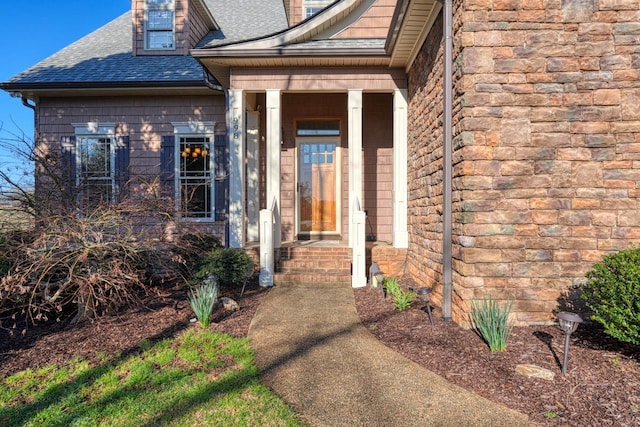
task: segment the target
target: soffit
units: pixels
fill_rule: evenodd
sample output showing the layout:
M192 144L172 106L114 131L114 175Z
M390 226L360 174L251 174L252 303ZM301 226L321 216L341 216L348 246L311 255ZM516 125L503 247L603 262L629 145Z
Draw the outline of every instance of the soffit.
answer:
M192 0L191 4L198 12L201 17L205 20L205 24L209 30L216 30L220 28L212 14L208 6L204 4L202 0Z
M390 65L393 67L403 67L408 69L416 57L442 8L441 3L436 0L406 0L398 2L396 13L393 20L387 42L387 49L391 55Z

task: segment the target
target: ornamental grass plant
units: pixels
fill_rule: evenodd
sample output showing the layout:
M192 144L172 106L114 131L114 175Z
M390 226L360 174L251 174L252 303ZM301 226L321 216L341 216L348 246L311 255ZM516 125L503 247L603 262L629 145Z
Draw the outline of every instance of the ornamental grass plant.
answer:
M412 290L404 291L400 286L398 280L394 277L392 277L383 279L383 285L387 293L393 296L394 306L397 311L403 311L410 307L413 302L415 298L415 294Z
M188 298L190 304L202 328L207 328L210 323L210 317L212 313L218 297L219 289L215 278L209 277L194 293L194 289L190 290Z
M502 307L490 296L486 298L472 300L471 309L471 318L473 326L476 330L489 346L491 352L502 352L506 350L508 338L513 328L513 321L509 319L513 304L513 300L508 300Z

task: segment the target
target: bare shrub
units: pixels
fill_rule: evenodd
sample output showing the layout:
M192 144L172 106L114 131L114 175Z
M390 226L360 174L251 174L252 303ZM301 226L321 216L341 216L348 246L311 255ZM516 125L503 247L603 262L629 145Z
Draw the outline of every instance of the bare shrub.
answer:
M145 269L147 249L140 244L121 211L114 207L103 207L85 215L49 217L46 226L36 230L32 238L13 249L13 264L0 283L2 290L0 309L7 311L18 309L32 321L45 321L51 318L61 319L75 311L74 322L112 312L124 305L139 301L139 296L146 291Z

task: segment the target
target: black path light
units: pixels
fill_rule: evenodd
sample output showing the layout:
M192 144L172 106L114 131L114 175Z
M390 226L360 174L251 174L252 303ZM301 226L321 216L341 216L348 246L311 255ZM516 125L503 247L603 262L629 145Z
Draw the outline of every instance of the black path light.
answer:
M561 372L565 374L567 370L570 336L577 328L579 324L583 322L582 318L578 315L573 313L567 312L560 312L557 316L560 327L565 334L564 353L563 363Z

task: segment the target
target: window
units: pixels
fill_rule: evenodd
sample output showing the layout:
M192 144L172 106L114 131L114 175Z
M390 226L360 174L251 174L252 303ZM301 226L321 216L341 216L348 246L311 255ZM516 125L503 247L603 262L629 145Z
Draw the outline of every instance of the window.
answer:
M146 49L155 50L171 50L175 49L175 35L174 28L175 8L173 0L146 0L145 37L145 45Z
M78 163L76 167L78 177L77 180L79 186L82 190L83 198L86 204L93 205L97 205L105 203L110 203L113 199L113 193L115 188L114 181L115 174L113 170L114 161L113 156L114 156L112 138L107 136L79 136L77 140Z
M115 125L111 123L81 123L83 124L73 124L76 134L72 137L63 139L62 150L66 160L69 188L77 197L78 202L85 207L90 207L113 202L122 191L129 178L129 137L115 135Z
M303 0L303 19L307 19L318 13L327 6L334 2L332 0Z
M210 137L194 136L179 136L179 155L178 159L179 165L179 186L182 215L189 218L211 218L213 206L211 173L212 169L211 158L212 149Z
M326 120L323 121L315 120L309 121L301 121L297 122L296 131L296 136L340 136L340 121Z
M160 176L161 196L175 200L175 207L183 219L199 221L225 221L227 212L228 190L228 152L226 135L214 135L215 122L197 122L173 122L174 134L163 136L161 143L160 160L161 172Z

